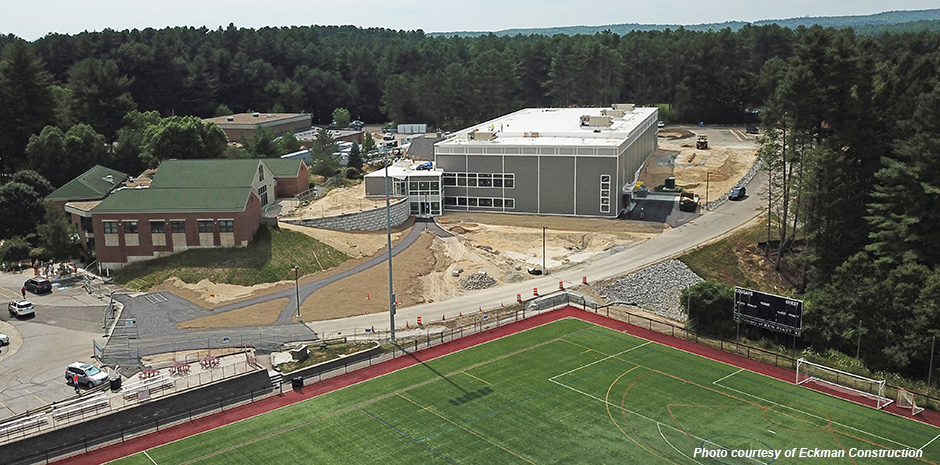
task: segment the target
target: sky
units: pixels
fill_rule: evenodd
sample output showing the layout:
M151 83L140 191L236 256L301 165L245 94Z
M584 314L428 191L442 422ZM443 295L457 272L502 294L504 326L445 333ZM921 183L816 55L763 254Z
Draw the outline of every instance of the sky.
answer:
M918 10L940 8L940 0L615 0L477 0L472 2L448 0L416 0L405 2L366 0L343 1L302 0L256 1L234 0L40 0L32 1L0 0L0 34L11 34L33 41L51 32L71 34L108 28L116 30L191 26L215 29L233 23L239 27L330 25L349 25L407 30L421 29L426 32L497 31L506 29L619 24L623 23L688 25L732 21L753 21L811 16L867 15L894 10Z

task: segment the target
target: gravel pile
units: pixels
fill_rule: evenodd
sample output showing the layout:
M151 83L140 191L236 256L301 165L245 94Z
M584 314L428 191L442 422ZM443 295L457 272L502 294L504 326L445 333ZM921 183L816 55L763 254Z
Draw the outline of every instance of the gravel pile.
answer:
M481 271L469 275L459 281L461 288L468 290L475 290L488 288L496 285L498 281Z
M670 260L601 286L596 290L606 296L606 302L624 302L654 313L661 316L679 321L685 321L685 315L681 312L680 299L681 290L703 281L703 279L697 275L683 263L677 260Z

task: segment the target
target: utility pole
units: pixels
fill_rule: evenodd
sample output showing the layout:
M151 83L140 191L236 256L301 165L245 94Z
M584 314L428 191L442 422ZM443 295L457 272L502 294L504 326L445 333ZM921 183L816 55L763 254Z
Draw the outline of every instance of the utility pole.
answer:
M930 364L929 368L928 379L927 387L930 388L931 384L932 377L933 361L935 345L936 337L937 336L933 336L931 348Z

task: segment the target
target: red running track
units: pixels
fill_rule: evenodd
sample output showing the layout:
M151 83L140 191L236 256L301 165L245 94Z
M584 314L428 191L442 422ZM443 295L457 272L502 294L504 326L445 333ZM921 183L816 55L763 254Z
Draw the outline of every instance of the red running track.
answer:
M95 465L121 458L298 402L467 348L568 317L573 317L741 368L788 382L796 380L794 372L682 339L663 334L594 313L571 307L549 312L417 351L408 356L402 356L306 386L300 391L291 391L174 426L113 445L68 458L58 462L81 465ZM926 410L913 419L936 426L940 426L940 413ZM892 406L884 410L912 419L910 414ZM852 401L851 397L819 388L823 392Z

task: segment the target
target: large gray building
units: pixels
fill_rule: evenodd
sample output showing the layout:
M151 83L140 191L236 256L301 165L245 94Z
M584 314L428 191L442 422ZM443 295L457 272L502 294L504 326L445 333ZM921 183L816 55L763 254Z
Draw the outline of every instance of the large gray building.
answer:
M610 108L546 108L524 109L460 131L448 138L435 144L433 170L417 170L405 163L392 168L387 175L393 179L391 191L395 196L406 195L412 198L412 214L439 215L441 210L494 212L602 217L616 217L623 211L632 209L637 178L640 170L649 156L657 147L658 108L638 108L630 104L617 104ZM366 195L385 195L384 169L366 176Z
M631 209L638 173L649 156L657 147L658 108L637 108L630 104L619 104L609 108L544 108L524 109L466 129L435 145L435 168L443 170L442 184L444 210L470 210L514 213L606 217L616 217L622 211Z

